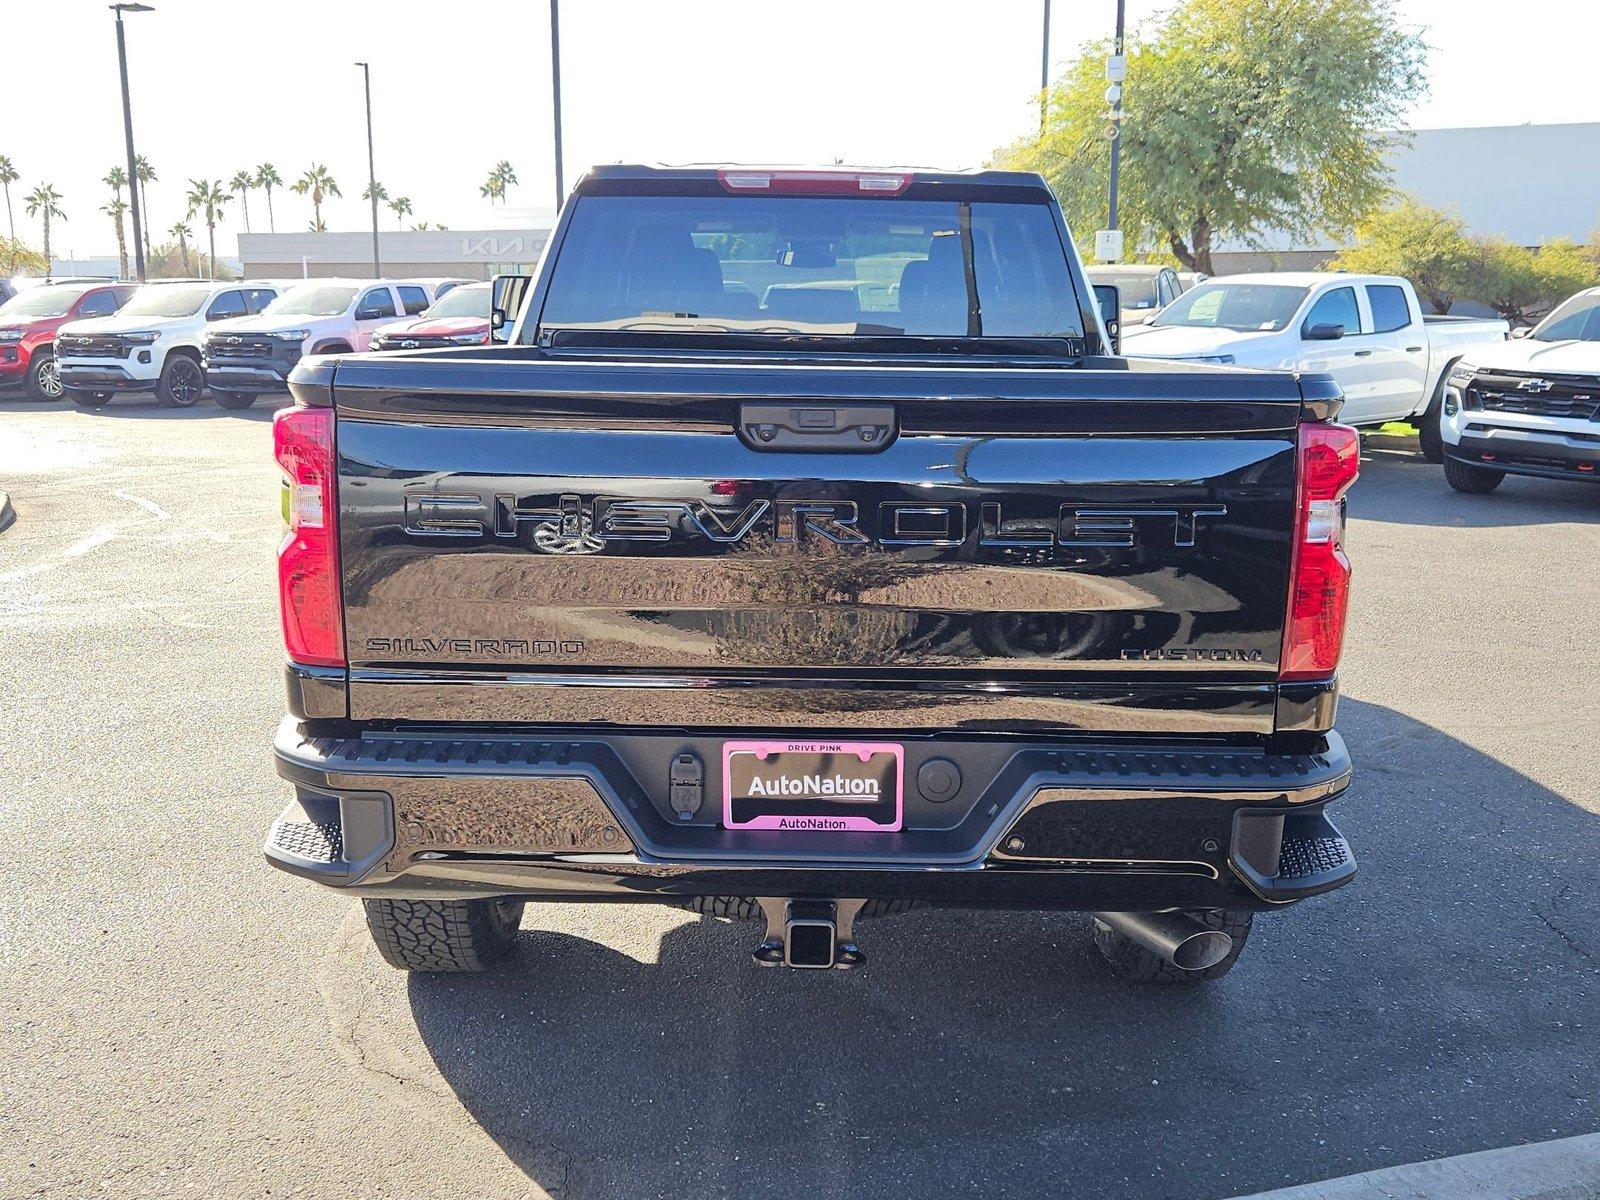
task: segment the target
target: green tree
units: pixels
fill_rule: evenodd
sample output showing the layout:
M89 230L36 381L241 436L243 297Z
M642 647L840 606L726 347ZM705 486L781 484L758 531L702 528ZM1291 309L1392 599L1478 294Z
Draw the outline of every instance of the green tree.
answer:
M235 173L230 180L228 186L230 192L239 194L242 204L242 210L245 232L250 232L250 226L248 208L248 192L254 185L254 178L250 170L240 170Z
M1542 315L1577 291L1595 284L1600 273L1589 250L1567 239L1556 239L1535 250L1511 243L1500 237L1483 241L1478 266L1470 292L1471 298L1486 304L1515 327L1534 324Z
M15 274L19 244L16 238L9 185L19 180L19 175L12 161L8 156L0 155L0 185L4 190L8 222L8 274Z
M168 231L169 235L176 239L179 246L183 275L187 277L193 274L188 243L188 239L193 236L193 231L185 222L179 221Z
M388 206L395 214L401 228L404 224L404 218L412 212L412 206L408 197L401 196L388 200Z
M371 202L375 194L379 204L387 204L389 197L385 186L379 181L371 181L361 194L361 199Z
M143 231L147 260L150 256L151 241L151 220L147 197L147 183L158 181L157 173L148 161L143 155L136 155L135 160L135 175L138 187Z
M272 188L283 185L282 178L274 164L265 161L256 168L252 185L264 189L269 211L269 232L275 232L275 221L272 202Z
M47 264L47 274L52 257L51 250L51 227L52 219L67 220L66 215L58 205L62 197L50 183L42 183L25 197L25 206L28 216L42 216L43 254Z
M1450 212L1428 207L1409 197L1403 197L1393 206L1375 212L1355 225L1355 246L1340 253L1330 263L1332 269L1362 273L1399 275L1410 280L1419 293L1437 313L1448 313L1453 304L1465 294L1477 272L1481 249L1468 234L1464 221Z
M187 199L189 216L203 215L208 234L208 278L216 279L215 245L214 234L216 222L227 203L231 202L232 195L223 188L221 180L208 181L203 179L191 179Z
M11 273L22 272L35 275L45 275L48 269L48 263L38 251L34 250L16 239L0 236L0 255L9 265Z
M325 198L342 196L342 194L334 178L324 165L313 163L291 188L296 194L309 195L314 207L314 217L310 227L315 233L327 230L322 218L321 208Z
M1267 230L1296 236L1346 232L1382 202L1388 186L1383 131L1396 128L1408 105L1424 89L1422 40L1400 28L1384 0L1184 0L1139 40L1129 39L1122 128L1120 224L1133 245L1170 252L1184 268L1213 273L1212 248L1222 238L1256 245ZM1086 232L1103 225L1108 181L1108 109L1103 64L1110 47L1104 43L1088 48L1049 92L1045 132L1001 150L996 159L1007 167L1040 171L1050 181L1075 229Z

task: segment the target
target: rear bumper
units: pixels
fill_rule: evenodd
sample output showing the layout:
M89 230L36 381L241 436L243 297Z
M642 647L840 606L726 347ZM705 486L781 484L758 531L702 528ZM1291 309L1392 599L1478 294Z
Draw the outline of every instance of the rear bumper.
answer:
M1311 740L1305 753L1271 754L1258 746L1086 740L1045 742L916 735L904 737L908 782L933 757L958 767L957 791L933 801L907 782L907 827L899 833L795 834L723 829L719 777L707 766L702 804L684 820L669 802L668 768L682 752L714 765L721 739L674 733L562 730L497 734L474 731L355 731L320 737L289 717L274 743L278 773L295 785L296 796L268 834L264 852L275 867L366 896L446 898L518 895L550 899L664 901L697 895L907 898L977 906L1105 910L1218 907L1267 908L1336 888L1355 876L1354 855L1322 810L1348 786L1352 768L1342 740L1333 732Z
M58 365L62 382L66 388L95 391L141 391L154 390L159 377L139 378L131 375L126 369L119 366L84 365L63 361Z

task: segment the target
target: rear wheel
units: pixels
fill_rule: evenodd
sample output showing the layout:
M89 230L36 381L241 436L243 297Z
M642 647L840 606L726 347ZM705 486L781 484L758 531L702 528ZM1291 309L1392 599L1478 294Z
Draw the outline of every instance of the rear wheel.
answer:
M220 390L212 387L212 395L217 405L225 409L240 410L252 407L258 396L254 393Z
M1230 971L1242 952L1252 927L1252 913L1244 910L1196 910L1187 914L1203 924L1228 934L1234 943L1227 956L1212 966L1196 970L1180 968L1097 920L1091 920L1094 944L1116 974L1136 982L1173 983L1198 983L1220 978Z
M51 402L62 399L63 391L58 365L52 354L44 351L35 353L31 361L26 381L28 392L36 401Z
M1464 463L1452 458L1446 457L1443 464L1446 481L1455 491L1472 494L1484 494L1494 491L1504 479L1505 472Z
M104 391L88 391L70 388L63 388L63 394L75 404L84 408L100 408L107 404L112 398L112 393Z
M470 973L484 971L504 956L514 944L525 902L521 900L456 900L434 901L374 899L364 901L368 929L381 955L391 966L409 971Z
M203 372L198 362L187 355L175 352L168 355L156 388L157 397L167 406L184 408L191 407L198 402L205 389Z

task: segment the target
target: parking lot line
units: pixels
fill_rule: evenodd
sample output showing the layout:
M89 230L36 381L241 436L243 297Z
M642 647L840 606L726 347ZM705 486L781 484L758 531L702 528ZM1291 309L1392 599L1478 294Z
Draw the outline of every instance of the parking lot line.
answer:
M1241 1200L1593 1200L1600 1195L1600 1133L1420 1162L1257 1194Z

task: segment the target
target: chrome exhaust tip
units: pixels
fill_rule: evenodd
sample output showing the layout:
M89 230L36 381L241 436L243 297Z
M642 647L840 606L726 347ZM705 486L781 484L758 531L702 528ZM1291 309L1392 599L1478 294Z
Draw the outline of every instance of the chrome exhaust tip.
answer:
M1093 919L1121 934L1180 969L1197 971L1220 964L1232 952L1233 940L1227 933L1209 927L1194 918L1178 912L1154 913L1097 912L1092 914Z

